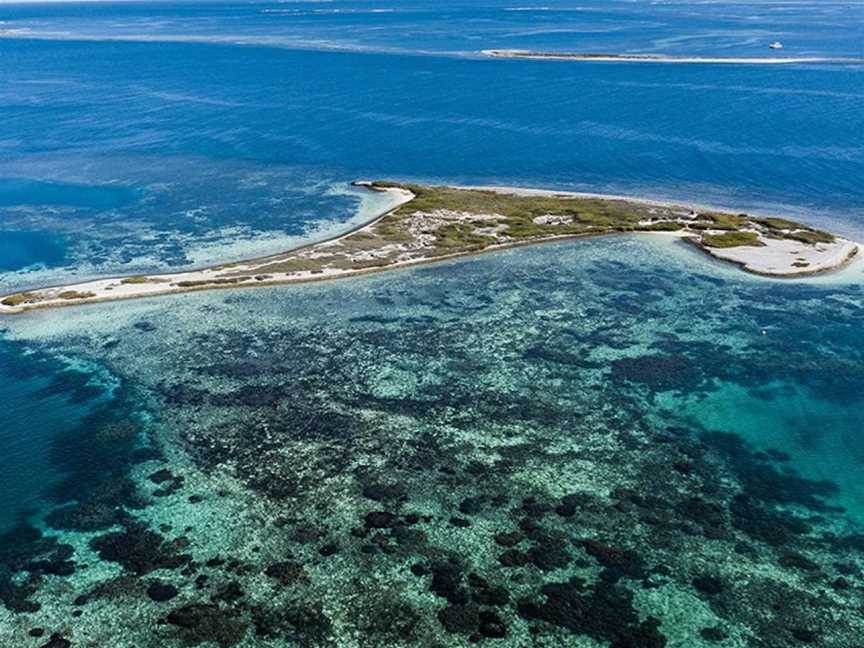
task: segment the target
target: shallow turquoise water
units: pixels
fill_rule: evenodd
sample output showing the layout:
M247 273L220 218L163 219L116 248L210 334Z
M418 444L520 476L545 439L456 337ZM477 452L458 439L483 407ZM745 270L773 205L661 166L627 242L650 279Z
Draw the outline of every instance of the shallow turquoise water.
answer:
M42 588L26 599L44 604L36 614L8 617L21 634L34 623L56 627L67 615L68 601L89 592L77 630L95 638L122 635L132 646L221 637L228 645L291 645L293 640L354 645L463 645L474 634L521 646L535 634L542 645L605 645L642 636L647 645L715 645L700 633L716 627L731 645L784 645L809 631L827 646L845 646L859 632L854 597L830 585L839 578L856 582L863 500L857 480L845 477L862 455L857 419L862 393L861 283L781 283L743 276L663 240L637 236L541 246L359 279L284 289L225 291L41 313L8 321L7 339L39 352L84 358L135 390L119 390L114 404L76 434L59 436L64 447L126 465L134 491L84 464L66 464L76 503L46 520L92 567L67 577L74 590L58 598ZM143 591L155 578L179 590L170 604L152 602ZM150 625L164 614L180 609L166 627ZM766 612L779 595L784 612ZM830 626L821 620L828 609L839 620ZM595 617L613 615L615 631ZM641 626L633 615L658 619ZM120 503L133 519L114 511Z
M7 420L0 428L0 628L15 646L41 646L56 632L74 642L116 646L468 645L477 641L514 646L851 646L864 634L858 608L864 563L861 423L864 374L862 267L808 281L777 282L750 277L663 239L638 236L548 245L330 284L209 293L45 312L0 321L0 392ZM0 7L0 29L26 29L0 41L0 287L7 290L79 277L150 271L267 253L346 227L381 206L345 183L363 177L555 187L647 195L791 215L864 240L864 100L860 66L689 66L577 65L476 59L469 53L488 46L739 55L764 54L766 41L784 40L788 54L860 55L861 4L592 3L528 9L503 3L384 6L355 3L153 4Z

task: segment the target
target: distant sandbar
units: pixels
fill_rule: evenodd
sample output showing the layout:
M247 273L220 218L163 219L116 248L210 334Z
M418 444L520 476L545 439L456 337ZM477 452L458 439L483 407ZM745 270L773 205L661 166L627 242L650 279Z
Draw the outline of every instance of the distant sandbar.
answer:
M729 64L764 65L819 63L864 63L864 57L822 57L818 56L762 57L753 56L741 57L717 56L687 56L643 54L588 53L541 51L510 49L489 49L480 51L482 55L497 58L548 60L583 62L669 63L690 64Z
M14 293L0 297L0 314L39 309L211 289L271 285L332 279L427 263L511 247L573 238L634 232L654 233L679 237L713 257L736 264L748 272L775 277L791 277L829 271L844 265L858 253L858 243L783 218L750 216L703 208L621 197L505 187L456 187L380 182L360 182L356 185L393 196L388 210L362 226L334 238L265 257L182 272L108 278Z

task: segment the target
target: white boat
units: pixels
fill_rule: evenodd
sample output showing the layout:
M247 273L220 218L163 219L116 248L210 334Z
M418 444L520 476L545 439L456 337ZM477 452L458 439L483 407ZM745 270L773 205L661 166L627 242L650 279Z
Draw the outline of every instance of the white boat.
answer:
M774 41L776 42L772 42L769 46L769 48L774 49L781 49L784 47L782 43L778 41Z

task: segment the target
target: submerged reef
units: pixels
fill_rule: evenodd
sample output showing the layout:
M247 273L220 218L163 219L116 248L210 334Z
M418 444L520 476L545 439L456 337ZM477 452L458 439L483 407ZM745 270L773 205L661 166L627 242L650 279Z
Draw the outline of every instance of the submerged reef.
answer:
M777 217L766 218L619 197L500 187L468 188L381 182L362 182L354 184L392 195L396 207L348 234L276 255L187 272L148 276L141 275L92 281L70 286L33 290L0 297L0 313L19 313L27 310L210 289L272 285L342 277L436 261L503 248L562 239L631 232L677 235L706 253L757 274L784 278L830 271L846 264L858 253L858 244L814 228Z
M597 254L582 258L571 244L414 270L410 283L386 275L286 291L240 291L191 296L164 310L156 303L116 304L108 321L84 309L67 336L55 330L27 344L49 358L55 353L91 358L122 378L112 400L100 405L74 435L106 470L94 470L66 435L57 440L53 459L65 466L67 499L43 516L29 512L0 541L0 623L11 629L17 645L38 647L50 640L141 648L173 646L578 646L607 648L857 646L864 632L860 610L864 579L864 542L857 511L845 510L842 485L807 473L785 449L758 446L740 434L686 414L688 399L710 400L726 384L763 400L797 387L838 408L855 401L864 386L858 318L863 305L855 289L740 284L640 261L650 278L608 258L613 244L620 259L639 254L636 243L599 241L577 246ZM542 273L553 257L574 273ZM813 305L826 299L838 305L829 312ZM79 389L71 379L61 393Z

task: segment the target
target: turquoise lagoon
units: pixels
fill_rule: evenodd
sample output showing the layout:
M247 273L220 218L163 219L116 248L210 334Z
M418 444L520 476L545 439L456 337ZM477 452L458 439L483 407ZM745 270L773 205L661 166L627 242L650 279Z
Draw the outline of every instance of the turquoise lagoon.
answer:
M84 384L103 385L77 429L55 429L66 506L27 519L46 536L25 546L52 566L31 595L6 598L7 605L39 602L41 610L3 616L22 643L32 626L62 629L72 636L139 646L216 640L225 645L457 645L479 639L515 645L609 645L641 637L649 645L714 645L712 631L727 645L784 645L812 631L826 645L843 646L860 631L852 602L832 582L854 583L860 545L861 493L853 474L863 452L858 431L862 381L860 283L779 283L748 277L644 236L547 245L359 279L293 288L219 292L47 312L5 322L14 365L76 357L80 378L54 390L73 402ZM170 603L150 600L154 582L177 589ZM36 546L46 539L75 548L70 559L57 560L57 546ZM76 565L71 575L50 575L67 563Z

